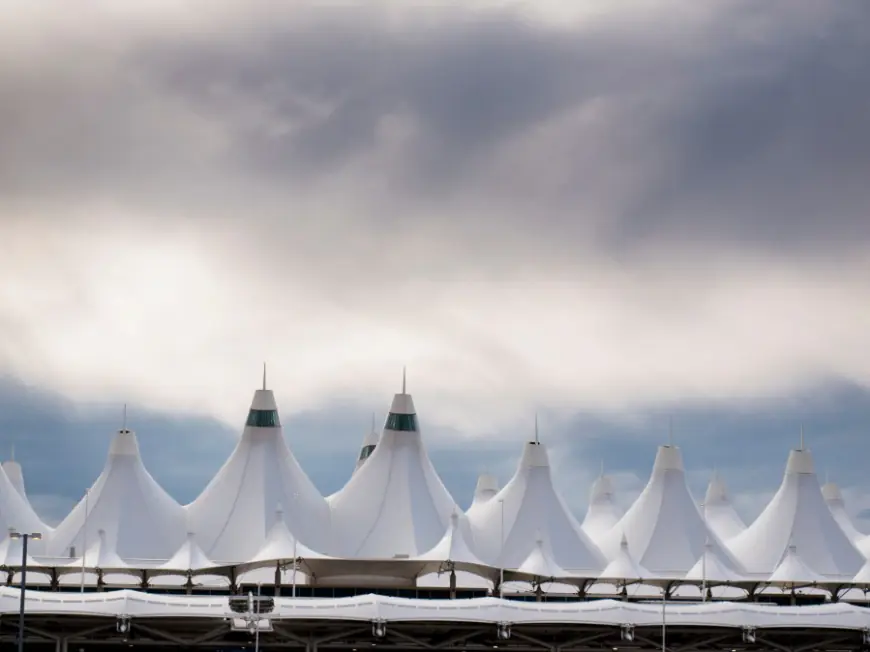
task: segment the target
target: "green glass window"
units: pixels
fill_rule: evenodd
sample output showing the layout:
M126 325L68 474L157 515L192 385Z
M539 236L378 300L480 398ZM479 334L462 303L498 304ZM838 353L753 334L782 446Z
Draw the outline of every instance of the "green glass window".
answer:
M386 429L397 431L417 431L417 424L416 415L398 414L390 413L386 422Z
M377 445L367 445L362 448L359 457L360 461L367 459L374 451Z
M277 410L261 410L251 409L246 424L247 426L258 427L280 427L280 422Z

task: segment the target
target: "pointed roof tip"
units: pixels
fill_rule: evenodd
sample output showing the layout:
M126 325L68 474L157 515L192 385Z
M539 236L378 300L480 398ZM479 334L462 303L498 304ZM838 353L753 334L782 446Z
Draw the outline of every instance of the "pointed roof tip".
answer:
M265 361L264 360L263 365L262 390L266 390L267 388L267 365Z
M122 427L122 431L126 432L127 430L127 405L125 402L123 405Z
M539 433L538 416L537 412L535 412L534 423L535 444L540 444Z
M406 371L407 369L405 365L403 365L402 374L402 388L401 393L404 394L402 395L407 394L406 387Z

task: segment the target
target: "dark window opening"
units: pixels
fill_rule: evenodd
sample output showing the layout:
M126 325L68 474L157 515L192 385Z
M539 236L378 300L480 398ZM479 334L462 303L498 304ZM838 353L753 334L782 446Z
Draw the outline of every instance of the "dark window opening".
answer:
M261 410L251 409L246 424L247 426L258 427L280 427L280 423L277 410Z
M398 414L390 413L386 422L386 429L397 431L417 431L417 424L416 415L412 414Z
M377 445L367 445L362 448L359 457L360 461L367 459L374 451Z

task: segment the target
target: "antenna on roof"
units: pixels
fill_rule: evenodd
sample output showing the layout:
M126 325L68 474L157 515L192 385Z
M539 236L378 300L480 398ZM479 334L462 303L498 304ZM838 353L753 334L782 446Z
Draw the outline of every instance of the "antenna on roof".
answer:
M536 412L535 415L534 427L535 435L535 444L539 444L539 438L538 421L538 417Z
M800 429L800 445L798 450L803 451L804 449L804 437L803 424L801 424Z
M123 417L122 428L125 432L127 429L127 405L128 404L124 403L123 408Z
M402 381L402 395L406 394L406 368L407 367L403 366Z
M262 389L265 390L267 389L267 375L266 362L264 362L263 365L263 384Z

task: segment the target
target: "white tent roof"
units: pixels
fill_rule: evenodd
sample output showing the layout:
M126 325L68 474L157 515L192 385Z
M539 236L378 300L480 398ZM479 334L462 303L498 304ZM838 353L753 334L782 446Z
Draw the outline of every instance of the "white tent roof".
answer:
M635 561L630 552L626 537L622 534L619 550L613 558L607 565L600 575L601 580L632 580L647 579L651 577L651 573Z
M343 554L368 558L414 557L429 550L440 541L457 506L435 470L428 456L419 431L416 412L411 395L404 392L395 395L378 445L367 461L340 491L329 497L335 531L335 540L341 544Z
M8 475L3 464L0 468L0 532L5 533L12 529L27 533L38 532L46 536L51 530L39 518L28 501L15 485ZM36 548L40 548L40 544L36 542Z
M574 574L560 566L554 557L552 547L539 531L535 539L534 546L526 558L518 565L516 571L546 579L572 578Z
M166 562L159 567L164 570L189 571L195 571L215 566L214 562L208 557L196 541L194 533L189 532L185 541L172 557Z
M108 534L105 530L101 529L97 531L95 539L88 547L84 555L84 565L81 556L64 565L70 568L79 568L83 566L89 569L124 569L129 567L127 563L116 553L108 539Z
M22 497L27 498L22 468L20 464L13 459L2 462L2 467L6 474L12 484Z
M769 578L768 582L780 584L805 583L809 584L816 582L825 581L823 577L808 567L798 552L796 545L789 545L783 558Z
M375 449L379 441L379 434L376 428L374 414L372 418L371 430L366 434L359 452L355 466L354 473L362 466Z
M499 484L497 478L489 474L485 473L480 475L477 481L472 504L472 508L479 503L485 503L496 495L499 490Z
M703 554L689 571L685 574L685 579L690 580L696 580L700 581L705 579L712 582L730 582L737 581L743 578L742 574L734 571L717 553L716 548L708 542L705 546Z
M786 554L790 544L796 545L804 562L816 573L831 577L854 577L865 560L837 523L823 498L814 469L811 453L806 448L791 451L781 485L765 509L745 531L729 541L729 547L750 573L772 573Z
M839 488L835 483L829 482L821 487L823 497L836 521L852 542L861 549L861 544L868 536L858 531L846 510L845 503ZM866 557L867 552L862 551Z
M23 554L23 544L21 538L12 539L7 532L0 543L0 566L15 567L21 565ZM36 568L42 566L42 564L34 560L30 553L32 549L31 545L36 542L28 541L28 545L27 566Z
M615 500L615 493L611 478L603 473L594 481L591 489L589 503L582 525L583 530L593 541L597 542L618 523L624 512Z
M297 558L312 559L325 558L325 556L308 548L296 539L289 529L283 517L283 513L280 509L275 517L274 522L263 545L250 561L254 562L293 559Z
M495 497L484 503L479 503L467 512L472 527L477 553L488 563L506 568L517 568L535 549L537 532L552 546L555 563L577 575L593 570L596 576L606 563L597 547L584 532L554 487L546 447L536 440L525 444L515 475Z
M48 550L52 556L66 557L73 545L80 554L83 547L94 543L100 530L105 531L106 545L115 553L126 559L168 559L184 541L186 520L185 510L157 483L143 465L135 432L125 429L118 431L113 440L102 472L87 494L56 529L48 541Z
M645 488L614 529L603 538L601 544L603 552L611 558L618 552L621 535L625 535L634 559L657 576L684 576L701 556L706 542L710 541L719 556L736 569L738 565L730 556L719 539L706 525L698 507L687 487L680 448L670 445L659 447L651 476Z
M274 523L276 504L283 509L300 540L317 549L329 546L330 522L328 505L299 464L288 446L281 426L274 394L271 390L262 389L255 392L244 431L233 453L198 498L187 507L191 526L206 553L217 562L248 561L263 545Z
M451 516L448 528L441 540L431 549L417 556L416 560L447 562L461 562L484 565L482 561L477 557L466 539L463 529L460 525L461 515L456 511Z
M857 584L870 585L870 560L867 560L855 576L853 582Z
M704 516L709 526L724 542L742 532L746 529L746 525L731 503L724 481L718 473L714 472L707 489L703 508Z

